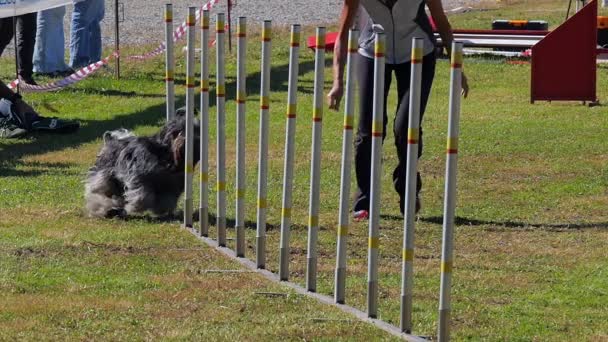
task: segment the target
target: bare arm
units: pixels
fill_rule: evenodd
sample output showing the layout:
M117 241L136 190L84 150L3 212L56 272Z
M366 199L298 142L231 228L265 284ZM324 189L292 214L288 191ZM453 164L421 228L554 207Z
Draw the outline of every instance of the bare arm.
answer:
M330 108L337 110L339 106L343 93L343 77L346 60L348 44L348 38L349 30L352 26L359 7L359 0L344 0L340 18L338 38L337 36L334 48L333 69L333 85L331 90L328 95L328 99Z
M453 33L451 26L442 6L441 0L425 0L426 4L430 11L432 17L435 22L439 34L445 47L449 56L451 53L451 48L453 40L454 40ZM462 91L465 98L468 96L469 89L468 85L468 81L463 71L462 76Z

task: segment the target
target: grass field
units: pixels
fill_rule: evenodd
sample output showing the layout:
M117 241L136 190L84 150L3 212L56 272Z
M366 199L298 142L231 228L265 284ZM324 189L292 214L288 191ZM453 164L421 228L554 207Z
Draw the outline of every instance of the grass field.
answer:
M148 340L152 339L269 340L371 340L392 338L374 327L266 281L254 273L215 273L218 269L233 270L240 266L201 244L175 222L159 222L144 216L126 221L89 219L83 213L83 177L94 160L104 131L125 126L139 134L153 133L164 119L164 69L162 57L143 63L123 61L123 78L117 82L106 71L61 92L26 96L43 115L79 119L83 126L77 134L62 136L36 135L25 139L0 142L0 340ZM462 105L455 263L453 285L453 335L456 340L563 341L608 341L608 266L605 243L608 238L608 146L606 139L608 112L605 107L589 108L578 103L529 103L529 66L496 59L469 58L464 61L472 92ZM425 149L420 165L423 176L423 207L416 228L414 334L435 337L438 299L449 66L443 59L438 64L432 96L424 119ZM303 47L301 55L292 238L291 280L303 284L305 272L314 55ZM287 27L275 30L273 46L269 188L268 268L277 272L287 80ZM342 114L326 109L324 116L318 291L332 294L342 136ZM390 125L384 152L380 274L380 319L398 325L402 235L403 223L390 179L396 160ZM259 83L259 37L255 31L249 45L248 80L247 167L247 256L254 259ZM487 28L492 18L545 19L554 27L563 19L565 7L556 1L510 1L491 10L451 16L454 26ZM367 251L367 223L354 223L349 237L347 303L365 310ZM235 53L228 57L227 110L229 217L234 218ZM598 67L598 96L604 103L608 97L608 68ZM178 56L178 103L184 103L184 60L181 52ZM11 59L0 59L0 79L11 79ZM211 108L212 134L215 138L215 107ZM131 47L122 53L141 52L149 47ZM210 158L212 183L215 179L215 157ZM325 88L331 85L328 55ZM211 208L215 208L215 192L210 188ZM263 292L286 293L279 296L266 296ZM395 109L396 100L393 96L388 109ZM305 27L305 36L313 33L313 27Z

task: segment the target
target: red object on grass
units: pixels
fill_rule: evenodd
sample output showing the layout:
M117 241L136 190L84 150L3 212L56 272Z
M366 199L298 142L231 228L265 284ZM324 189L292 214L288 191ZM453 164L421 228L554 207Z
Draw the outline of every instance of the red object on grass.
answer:
M596 58L597 52L596 48L597 36L597 0L592 0L578 12L532 47L531 92L531 102L538 101L596 101Z
M325 50L328 51L333 51L336 39L337 39L338 33L339 32L328 32L326 35L326 41ZM316 48L316 36L312 35L314 36L309 36L307 39L307 47L313 50Z

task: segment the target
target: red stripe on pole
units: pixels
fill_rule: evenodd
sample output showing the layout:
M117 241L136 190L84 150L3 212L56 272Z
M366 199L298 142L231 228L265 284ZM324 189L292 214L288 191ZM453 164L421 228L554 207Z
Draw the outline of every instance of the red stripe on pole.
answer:
M456 149L448 149L447 152L447 154L457 154L458 152L458 150Z
M462 64L458 63L455 63L451 64L451 67L455 69L458 69L462 67Z

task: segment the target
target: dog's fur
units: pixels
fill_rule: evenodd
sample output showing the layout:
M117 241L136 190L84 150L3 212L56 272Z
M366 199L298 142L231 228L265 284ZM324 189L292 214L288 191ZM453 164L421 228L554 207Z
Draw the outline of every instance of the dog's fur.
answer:
M108 217L123 216L149 211L156 216L173 215L178 200L184 189L185 149L185 117L179 116L167 123L157 134L147 137L138 137L128 130L124 129L106 132L103 136L103 145L93 167L89 170L85 183L86 208L89 215L96 217ZM193 130L194 136L193 153L195 165L199 159L199 124L195 121Z

